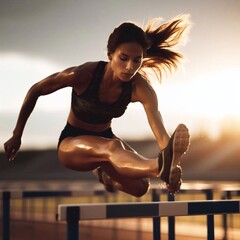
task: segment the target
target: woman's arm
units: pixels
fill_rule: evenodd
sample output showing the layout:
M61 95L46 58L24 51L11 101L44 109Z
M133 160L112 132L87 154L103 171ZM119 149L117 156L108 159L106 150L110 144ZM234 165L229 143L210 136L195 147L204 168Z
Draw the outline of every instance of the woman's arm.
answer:
M16 125L14 129L12 137L4 144L5 151L9 160L13 160L16 154L20 147L22 135L27 121L36 104L37 101L40 96L49 94L54 92L60 89L69 86L73 86L76 73L75 75L75 67L66 69L62 72L56 73L38 82L31 87L28 92L25 98L21 108L19 114Z
M137 101L141 102L143 106L146 113L149 124L154 134L160 148L160 149L164 149L167 145L170 138L170 137L164 125L162 117L158 109L158 101L157 96L154 90L150 84L144 79L143 78L139 78L136 82L134 93L134 101Z

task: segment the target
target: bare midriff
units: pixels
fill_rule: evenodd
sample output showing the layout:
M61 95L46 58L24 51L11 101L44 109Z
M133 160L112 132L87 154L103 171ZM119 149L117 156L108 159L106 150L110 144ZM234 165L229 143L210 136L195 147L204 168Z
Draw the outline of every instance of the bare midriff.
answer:
M111 121L107 123L101 124L93 124L85 122L77 118L71 110L68 117L68 123L75 127L83 129L89 131L101 132L106 130L107 129L111 127Z

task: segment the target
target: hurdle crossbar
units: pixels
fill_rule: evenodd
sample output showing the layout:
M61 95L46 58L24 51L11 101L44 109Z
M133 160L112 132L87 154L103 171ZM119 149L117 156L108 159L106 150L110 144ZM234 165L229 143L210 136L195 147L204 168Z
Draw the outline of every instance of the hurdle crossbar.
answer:
M86 189L81 189L77 191L67 190L14 190L0 191L0 200L2 200L2 219L3 217L2 226L2 239L7 240L11 239L10 238L10 200L13 199L20 199L39 198L60 197L69 197L90 196L96 196L105 195L106 191L103 189L95 190L90 189L84 190Z
M230 214L228 213L239 213L240 204L240 200L209 200L207 201L195 201L161 202L156 203L152 202L122 203L110 203L88 204L61 204L58 206L59 214L59 220L62 221L67 220L67 216L72 212L78 212L78 220L92 220L103 219L126 218L137 218L142 217L144 218L161 216L159 217L176 216L201 215Z
M155 202L113 203L85 204L60 204L58 207L59 221L67 221L67 239L72 240L79 239L79 226L78 224L80 220L94 220L107 219L130 218L145 218L160 217L179 216L202 215L231 214L236 213L240 213L240 200L208 200L204 201L189 201L167 202Z

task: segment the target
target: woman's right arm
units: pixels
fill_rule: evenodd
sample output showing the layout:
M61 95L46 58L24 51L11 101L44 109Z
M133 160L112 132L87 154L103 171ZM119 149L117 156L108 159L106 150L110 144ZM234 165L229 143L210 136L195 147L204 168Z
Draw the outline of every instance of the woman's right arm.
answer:
M49 94L54 92L62 88L69 86L73 86L76 78L76 67L72 67L67 69L62 72L56 73L38 82L31 87L28 92L25 98L20 111L15 128L14 129L12 137L4 144L5 151L7 156L9 160L13 160L15 156L21 145L21 140L24 128L27 121L36 104L37 101L40 96Z

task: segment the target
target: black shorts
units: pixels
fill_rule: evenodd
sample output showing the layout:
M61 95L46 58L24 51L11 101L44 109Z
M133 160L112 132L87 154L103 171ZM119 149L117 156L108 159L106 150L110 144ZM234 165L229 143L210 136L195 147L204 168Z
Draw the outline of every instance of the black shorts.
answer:
M61 133L60 138L59 136L58 146L58 148L60 144L65 138L70 137L82 136L83 135L99 136L107 138L113 138L114 136L114 135L111 128L106 129L105 131L99 132L90 131L79 128L73 126L68 123L67 123L65 127Z

